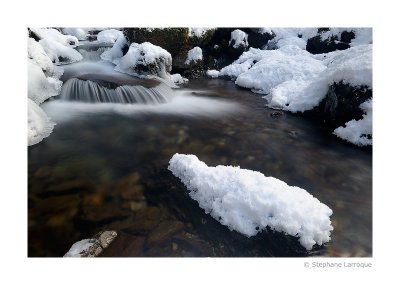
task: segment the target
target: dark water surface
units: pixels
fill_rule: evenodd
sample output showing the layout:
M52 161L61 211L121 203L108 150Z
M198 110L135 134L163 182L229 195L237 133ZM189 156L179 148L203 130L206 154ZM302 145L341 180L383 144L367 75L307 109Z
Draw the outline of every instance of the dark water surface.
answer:
M372 156L371 152L343 142L319 126L299 116L287 113L276 114L276 110L264 108L265 101L259 96L236 86L231 81L215 80L193 80L182 89L188 89L196 97L221 98L241 105L242 109L230 113L201 116L155 113L141 113L135 116L128 116L112 112L90 113L58 122L52 134L39 144L28 148L28 256L63 256L74 242L90 237L102 230L116 230L120 234L105 252L103 256L307 256L312 255L335 256L372 256ZM249 239L222 226L198 207L196 202L188 197L182 184L167 169L169 159L177 152L196 155L208 165L239 165L243 168L255 170L305 189L333 210L331 218L334 228L331 241L324 246L306 253L294 238L275 233L265 233Z

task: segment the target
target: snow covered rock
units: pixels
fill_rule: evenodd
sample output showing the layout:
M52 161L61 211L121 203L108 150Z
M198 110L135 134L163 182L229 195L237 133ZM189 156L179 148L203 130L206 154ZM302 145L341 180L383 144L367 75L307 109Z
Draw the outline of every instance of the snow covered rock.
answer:
M195 63L202 60L203 58L202 49L199 47L197 46L192 49L188 51L187 60L186 58L185 64L189 65L191 63Z
M312 109L320 104L325 97L330 86L339 82L353 86L367 86L372 88L372 45L361 45L341 51L337 51L325 54L313 55L297 46L289 44L275 50L261 50L251 48L230 65L221 69L219 77L227 76L236 80L236 84L242 87L248 88L257 93L266 94L265 98L269 107L294 112L302 112Z
M32 32L40 39L50 39L57 42L62 45L66 46L70 46L74 47L78 44L78 40L75 36L69 35L65 35L61 34L58 30L50 28L30 28L31 32Z
M164 79L170 79L169 73L172 68L172 58L170 53L162 48L147 42L141 44L133 43L130 46L128 51L118 62L115 68L116 71L133 75L155 75Z
M44 139L44 138L48 137L53 130L55 123L51 121L49 117L46 114L35 102L28 98L28 147L38 143Z
M168 168L173 174L179 178L188 189L190 197L198 202L200 207L222 224L249 237L253 236L262 231L267 227L278 232L282 232L299 238L300 244L309 251L316 244L321 245L330 240L330 233L333 229L329 218L332 214L332 210L310 194L306 190L293 186L289 186L284 182L272 177L266 177L262 173L230 166L222 166L210 167L193 155L175 154L170 160Z
M324 53L331 52L337 50L344 50L354 46L370 44L372 43L372 28L320 28L317 33L313 37L308 39L307 44L307 51L314 54Z
M189 29L189 37L195 37L200 38L204 36L207 32L211 30L215 30L215 28L197 28L199 27L193 28L194 27L190 28Z
M360 107L365 113L362 119L358 120L352 120L346 123L345 127L340 127L334 130L334 134L339 137L343 139L359 146L372 145L372 99L361 104Z
M184 78L178 73L176 74L172 74L171 76L171 80L176 84L183 84L188 82L188 79Z
M28 58L29 58L35 61L35 62L43 71L44 72L49 75L53 74L54 68L52 61L46 53L41 45L36 41L32 38L28 38Z
M124 37L123 33L121 31L114 29L106 29L108 30L104 30L98 33L97 37L97 41L103 43L115 43L120 37Z
M88 34L86 29L80 28L63 28L62 31L64 35L70 35L75 37L79 40L84 40L87 38Z
M112 48L105 51L100 55L101 59L108 61L114 62L115 60L119 60L123 55L123 49L127 46L127 42L123 34L119 34L119 35Z
M238 29L237 29L231 32L231 38L229 42L229 44L233 46L235 48L243 47L247 47L248 46L248 42L247 41L248 35L244 32Z
M28 98L32 99L36 104L40 104L49 98L55 96L59 94L61 90L62 82L56 78L50 77L46 77L42 70L36 63L33 59L28 59Z
M82 60L83 58L81 54L77 51L71 47L60 44L60 43L49 38L47 38L39 41L40 44L43 48L46 53L52 61L52 62L57 63L70 63Z
M209 70L206 72L207 76L208 76L212 78L218 78L220 72L216 70Z

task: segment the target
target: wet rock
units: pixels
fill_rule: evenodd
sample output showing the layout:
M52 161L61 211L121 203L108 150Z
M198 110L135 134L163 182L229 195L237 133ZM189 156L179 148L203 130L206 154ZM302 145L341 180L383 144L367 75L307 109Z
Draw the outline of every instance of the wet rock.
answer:
M159 207L148 207L144 209L137 212L135 218L139 220L149 220L156 221L160 220L161 217L163 213Z
M129 226L129 227L125 229L126 232L131 234L138 235L146 235L150 232L154 230L159 224L159 220L141 219L135 219Z
M113 240L117 237L117 232L115 231L103 231L105 232L100 232L93 237L93 238L89 241L94 243L86 250L80 253L81 257L96 257L100 255L104 249L108 247Z
M117 232L113 231L105 231L101 233L100 234L98 238L99 241L101 246L103 249L109 246L110 243L114 240L117 235Z
M94 206L86 206L82 208L82 213L81 220L94 223L104 222L109 221L126 218L126 217L130 214L125 211L124 211L117 205L109 204L105 204L100 207Z
M291 136L293 138L298 138L300 134L299 132L295 130L291 130L290 132L289 130L289 134L288 132L289 136Z
M283 112L279 111L275 111L271 113L270 112L270 117L274 118L278 118L283 116Z
M96 190L96 186L92 181L84 180L78 180L74 181L69 181L57 184L53 184L48 187L47 191L37 194L41 197L48 197L62 195L67 195L84 192L89 192L94 191Z
M199 238L199 237L193 234L187 233L183 233L185 234L179 234L174 236L174 240L179 244L181 249L191 253L195 256L204 256L211 257L215 256L215 254L212 245Z
M330 87L327 95L317 107L312 110L304 112L304 115L311 117L320 121L333 131L335 129L340 126L345 126L345 123L353 119L358 120L362 118L364 113L358 106L364 102L371 98L372 98L372 90L366 86L360 86L356 87L345 84L342 82L335 83Z
M168 239L174 234L178 232L184 228L184 224L182 222L178 221L166 221L161 223L158 227L151 231L147 239L147 243L150 244L160 243L164 242Z
M326 53L338 50L343 50L351 47L349 44L355 36L353 32L343 32L340 37L336 36L332 36L325 40L322 40L321 35L330 28L320 28L318 31L318 35L309 39L308 38L306 49L309 53L315 54Z

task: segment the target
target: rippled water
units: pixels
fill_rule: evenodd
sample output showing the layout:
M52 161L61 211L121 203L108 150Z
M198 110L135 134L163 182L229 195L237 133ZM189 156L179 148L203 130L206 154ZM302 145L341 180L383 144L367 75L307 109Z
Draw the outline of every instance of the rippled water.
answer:
M238 87L231 81L215 80L193 80L178 92L179 101L169 105L152 107L97 106L81 103L61 103L56 100L41 105L57 123L52 135L39 144L28 148L28 256L63 256L74 242L92 236L101 230L118 230L119 236L105 252L103 256L307 256L312 255L335 256L372 256L372 155L370 151L342 142L318 124L300 116L264 108L265 101L259 96ZM294 238L274 233L265 233L249 239L224 227L207 215L186 195L184 186L166 169L170 158L176 152L196 155L209 165L236 165L272 176L305 189L333 210L332 220L334 228L331 242L310 252L305 252Z

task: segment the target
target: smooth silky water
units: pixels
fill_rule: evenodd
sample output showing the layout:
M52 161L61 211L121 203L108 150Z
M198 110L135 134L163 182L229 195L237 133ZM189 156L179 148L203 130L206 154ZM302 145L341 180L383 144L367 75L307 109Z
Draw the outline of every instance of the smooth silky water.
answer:
M141 98L161 83L154 80L143 80L113 71L111 64L103 62L91 54L89 59L65 67L63 94L54 100L45 103L41 106L57 124L52 134L41 143L28 148L28 256L63 256L74 242L90 237L102 230L118 230L119 236L105 252L106 256L372 256L372 155L370 150L362 149L339 140L322 126L303 117L266 108L264 99L249 91L237 87L233 82L215 79L191 80L188 85L173 91L160 91L166 99L157 102L119 101L84 99L85 94L67 99L69 82L79 90L93 90L109 96L120 86L142 86ZM196 155L208 165L236 165L272 176L305 189L333 210L331 218L334 229L329 243L306 253L294 238L269 232L249 239L222 226L198 207L197 203L188 197L183 186L167 169L169 159L177 152Z

